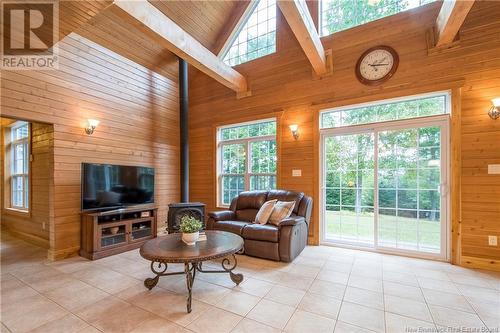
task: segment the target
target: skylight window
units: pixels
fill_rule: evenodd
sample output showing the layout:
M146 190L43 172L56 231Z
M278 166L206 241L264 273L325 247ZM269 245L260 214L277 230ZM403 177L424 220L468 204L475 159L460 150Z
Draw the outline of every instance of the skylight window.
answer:
M230 66L234 66L276 52L276 0L259 0L257 5L253 7L253 12L249 15L248 19L241 28L236 30L231 39L229 45L231 45L223 54L223 61Z
M435 0L320 0L320 19L321 25L320 32L321 36L324 36L370 22L388 16L429 3Z

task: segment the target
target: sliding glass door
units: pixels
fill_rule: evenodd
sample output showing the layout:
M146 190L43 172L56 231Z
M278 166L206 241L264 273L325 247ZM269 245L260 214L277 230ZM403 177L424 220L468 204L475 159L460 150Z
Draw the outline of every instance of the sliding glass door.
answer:
M328 239L368 245L374 245L374 133L360 133L347 135L329 136L324 137L325 175L324 181L325 197L325 212L324 219L326 227L325 231Z
M378 166L377 170L378 198L378 246L383 247L434 253L440 253L442 229L441 218L441 185L443 181L441 144L442 130L440 125L434 126L382 131L378 132Z
M355 126L341 126L321 130L321 144L322 170L321 174L322 200L321 210L322 242L372 248L392 252L412 253L425 257L446 258L447 240L447 215L448 115L437 115L431 117L359 124ZM342 120L347 118L341 113Z

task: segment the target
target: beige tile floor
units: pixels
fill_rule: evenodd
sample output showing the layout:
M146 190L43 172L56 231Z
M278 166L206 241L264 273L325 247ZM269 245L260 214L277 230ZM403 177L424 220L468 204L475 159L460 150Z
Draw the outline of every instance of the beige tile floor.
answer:
M1 332L81 332L204 332L336 332L412 332L405 327L436 330L445 327L478 329L478 332L498 332L500 324L500 274L467 269L444 263L329 247L309 247L291 264L280 263L238 255L238 270L246 276L244 282L236 287L225 274L198 274L194 285L192 314L185 313L186 290L183 276L164 277L153 291L146 290L143 285L144 278L151 276L148 262L142 259L136 250L92 262L78 257L56 262L45 261L45 251L4 233L1 242ZM218 268L217 262L207 264Z

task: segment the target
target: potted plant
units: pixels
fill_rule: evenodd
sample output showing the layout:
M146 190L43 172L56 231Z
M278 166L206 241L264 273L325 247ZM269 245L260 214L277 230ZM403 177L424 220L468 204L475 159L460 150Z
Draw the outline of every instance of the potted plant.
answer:
M202 222L191 216L186 215L181 218L180 229L182 233L182 241L188 245L194 245L199 238L199 231L202 227Z

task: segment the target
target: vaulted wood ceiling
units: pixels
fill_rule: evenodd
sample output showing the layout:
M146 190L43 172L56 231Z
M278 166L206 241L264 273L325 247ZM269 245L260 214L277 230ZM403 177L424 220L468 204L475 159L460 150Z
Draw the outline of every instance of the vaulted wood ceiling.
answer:
M177 77L177 57L146 34L141 29L120 17L118 8L112 4L113 0L90 0L80 1L60 0L60 39L72 32L75 32L149 69L167 77L173 78ZM173 21L186 32L214 54L218 54L249 4L251 0L211 0L146 0ZM197 70L191 67L190 78L197 74ZM308 53L307 44L303 52ZM454 33L458 30L458 25ZM321 42L317 45L321 47Z
M167 77L175 77L177 73L177 59L175 55L158 44L136 27L120 18L117 12L117 8L112 6L102 6L99 13L93 15L96 5L92 8L88 8L90 17L77 29L72 30L80 35L101 45L143 66ZM249 1L180 1L148 0L152 4L212 52L217 53L220 49L224 41L228 38L236 23L233 17L239 18ZM85 12L79 12L80 17ZM60 13L67 16L66 12ZM81 5L80 10L85 8ZM195 72L194 67L191 73Z
M91 0L89 1L59 1L59 17L60 15L59 39L61 39L72 32L75 31L90 20L113 2L112 0Z
M174 1L150 0L148 1L161 11L207 48L213 51L219 37L229 19L235 10L239 6L242 1Z
M43 41L51 46L71 33L77 30L88 22L88 21L101 12L108 6L112 4L114 0L94 0L78 1L58 0L59 10L59 35L53 40L53 30L44 29L43 27L37 31L37 35L41 37ZM23 5L20 2L15 5L28 10L31 8L29 4Z
M153 71L170 78L175 78L177 74L177 57L150 38L134 25L120 18L117 7L110 6L94 17L77 31L78 34L103 46Z

